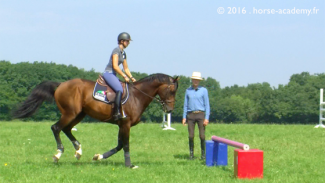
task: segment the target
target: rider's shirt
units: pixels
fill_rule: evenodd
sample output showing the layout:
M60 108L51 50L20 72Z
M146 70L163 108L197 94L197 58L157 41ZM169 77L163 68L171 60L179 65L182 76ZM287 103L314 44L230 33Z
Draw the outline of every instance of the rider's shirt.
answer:
M112 64L112 56L115 54L119 55L118 56L118 65L122 64L126 58L126 54L124 50L122 51L118 45L112 52L112 54L111 54L109 62L106 67L104 72L107 72L112 73L116 75L116 71L113 69Z

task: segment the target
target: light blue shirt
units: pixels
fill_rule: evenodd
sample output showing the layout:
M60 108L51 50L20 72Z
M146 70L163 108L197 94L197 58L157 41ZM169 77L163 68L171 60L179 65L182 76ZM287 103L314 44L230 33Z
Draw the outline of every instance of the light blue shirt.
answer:
M186 90L184 103L183 112L183 119L186 118L187 113L193 111L205 111L205 119L209 120L210 110L208 93L207 89L203 87L199 86L196 91L193 87L190 87Z

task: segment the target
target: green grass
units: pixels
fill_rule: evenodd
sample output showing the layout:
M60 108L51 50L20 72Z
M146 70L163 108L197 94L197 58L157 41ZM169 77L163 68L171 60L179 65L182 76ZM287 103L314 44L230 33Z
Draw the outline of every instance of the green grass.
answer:
M228 145L228 166L214 167L208 167L198 158L193 161L188 160L188 139L187 128L179 124L172 125L177 131L165 131L160 128L161 124L140 124L131 128L130 149L132 163L139 166L139 169L132 170L124 167L124 161L123 150L108 159L98 162L92 162L93 155L97 153L104 153L117 145L117 135L118 127L110 124L102 123L92 124L82 123L77 126L78 131L73 132L82 145L83 155L78 162L74 157L74 149L71 143L63 133L60 134L66 150L57 165L52 162L52 157L56 152L56 144L50 126L54 123L48 122L0 122L0 182L79 182L165 182L184 182L189 183L200 182L204 183L215 182L325 182L324 168L325 162L325 129L314 129L312 125L275 125L223 124L211 124L207 127L206 139L210 140L212 135L215 135L248 144L253 149L259 149L264 151L264 179L238 179L234 178L233 158L234 148ZM199 157L200 153L198 131L196 126L195 137L195 156Z

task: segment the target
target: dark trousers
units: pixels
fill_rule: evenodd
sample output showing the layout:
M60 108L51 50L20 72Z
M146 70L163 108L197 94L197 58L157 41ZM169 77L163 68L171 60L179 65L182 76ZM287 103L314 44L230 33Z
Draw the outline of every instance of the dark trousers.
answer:
M203 124L205 117L205 113L203 112L199 113L188 113L187 116L186 120L188 124L188 127L189 139L194 139L194 134L195 126L196 122L198 124L199 132L199 136L201 140L205 140L205 126L203 126Z
M205 158L205 127L203 124L203 123L205 119L205 113L203 112L199 112L201 113L188 113L187 116L186 120L188 124L189 140L190 159L193 159L194 157L194 135L195 125L197 122L199 129L199 134L201 145L201 159L204 160Z

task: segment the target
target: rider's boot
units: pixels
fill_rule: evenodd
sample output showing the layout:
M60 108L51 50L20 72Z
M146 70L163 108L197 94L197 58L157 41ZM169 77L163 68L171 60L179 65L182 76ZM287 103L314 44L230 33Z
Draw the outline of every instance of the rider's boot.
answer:
M121 106L121 102L122 92L120 91L119 90L116 94L116 96L114 106L114 112L113 119L116 121L122 118L122 116L120 110Z

